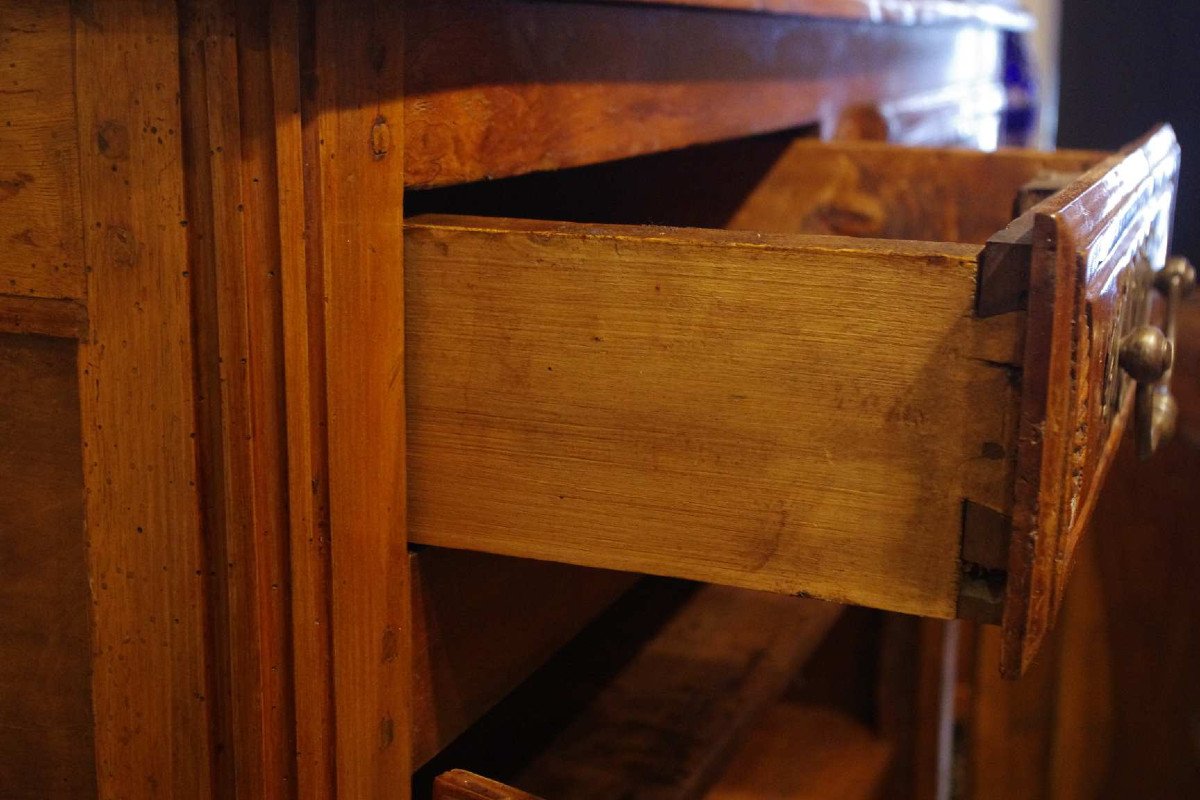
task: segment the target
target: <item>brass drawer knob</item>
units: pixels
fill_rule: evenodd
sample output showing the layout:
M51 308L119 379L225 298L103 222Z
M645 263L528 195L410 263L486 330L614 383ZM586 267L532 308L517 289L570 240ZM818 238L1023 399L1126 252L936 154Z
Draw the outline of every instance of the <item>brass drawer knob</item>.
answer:
M1139 383L1153 383L1162 379L1172 366L1174 351L1173 343L1161 330L1151 325L1142 325L1130 332L1122 341L1120 350L1119 363L1124 370Z
M1164 267L1155 274L1154 286L1167 302L1163 330L1147 324L1137 327L1122 340L1119 355L1120 366L1138 383L1135 404L1135 430L1139 457L1147 459L1173 435L1177 416L1177 404L1171 392L1170 383L1175 351L1177 316L1182 299L1196 287L1196 270L1186 257L1175 256L1168 259Z

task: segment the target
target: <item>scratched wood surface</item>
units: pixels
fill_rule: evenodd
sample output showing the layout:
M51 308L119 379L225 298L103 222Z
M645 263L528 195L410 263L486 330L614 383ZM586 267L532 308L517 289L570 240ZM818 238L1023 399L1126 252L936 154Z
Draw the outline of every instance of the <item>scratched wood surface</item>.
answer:
M89 593L83 521L79 402L74 341L0 333L0 521L0 738L0 794L13 800L70 799L96 796L96 784L90 680L91 646L88 621Z
M79 134L75 123L74 60L70 5L69 1L36 2L4 0L0 4L0 241L0 294L80 300L86 295L83 252L79 176ZM128 142L114 140L108 143L115 148L128 148Z
M410 537L423 543L676 576L946 617L954 615L962 499L1005 510L1009 495L1017 395L1007 367L1018 362L1021 314L972 321L976 247L812 237L455 218L422 218L410 223L406 240L409 304Z
M1000 31L966 24L894 26L636 4L532 3L515 0L423 0L407 4L405 98L406 184L415 187L439 186L583 164L817 123L832 133L847 107L886 104L921 108L955 90L960 108L1003 94L999 81L1002 58Z

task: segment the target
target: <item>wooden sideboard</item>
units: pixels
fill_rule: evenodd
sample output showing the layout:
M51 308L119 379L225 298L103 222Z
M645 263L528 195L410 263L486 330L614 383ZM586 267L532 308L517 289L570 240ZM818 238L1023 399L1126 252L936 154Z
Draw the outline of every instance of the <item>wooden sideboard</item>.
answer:
M640 573L711 583L681 612L765 637L713 634L711 651L668 625L653 655L705 654L747 683L728 731L721 716L698 717L722 746L693 757L706 776L834 623L840 607L788 594L935 617L1003 621L1003 671L1024 672L1053 622L1080 535L1135 398L1117 351L1149 311L1150 284L1164 267L1179 150L1166 126L1116 153L992 151L1010 98L1001 80L1005 37L1030 25L1014 2L809 0L578 3L549 0L94 0L0 0L0 732L0 794L16 797L408 797L410 777L627 591ZM891 752L867 735L854 752L882 766Z

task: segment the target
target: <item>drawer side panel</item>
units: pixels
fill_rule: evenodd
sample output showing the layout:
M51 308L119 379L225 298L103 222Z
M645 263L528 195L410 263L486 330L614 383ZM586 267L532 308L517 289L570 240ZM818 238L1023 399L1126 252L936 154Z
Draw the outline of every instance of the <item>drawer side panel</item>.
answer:
M1008 512L1017 399L1012 367L1019 350L1020 314L980 322L972 318L977 248L814 237L441 218L411 223L406 235L407 347L411 537L416 542L695 579L944 617L955 615L963 498Z

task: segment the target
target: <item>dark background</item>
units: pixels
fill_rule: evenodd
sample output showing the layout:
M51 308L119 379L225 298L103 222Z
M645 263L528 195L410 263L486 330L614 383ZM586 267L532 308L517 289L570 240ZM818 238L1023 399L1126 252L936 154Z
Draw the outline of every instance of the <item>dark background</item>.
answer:
M1141 135L1158 122L1171 122L1182 144L1183 162L1173 250L1200 263L1200 0L1064 0L1062 26L1061 91L1058 143L1060 147L1115 149Z

